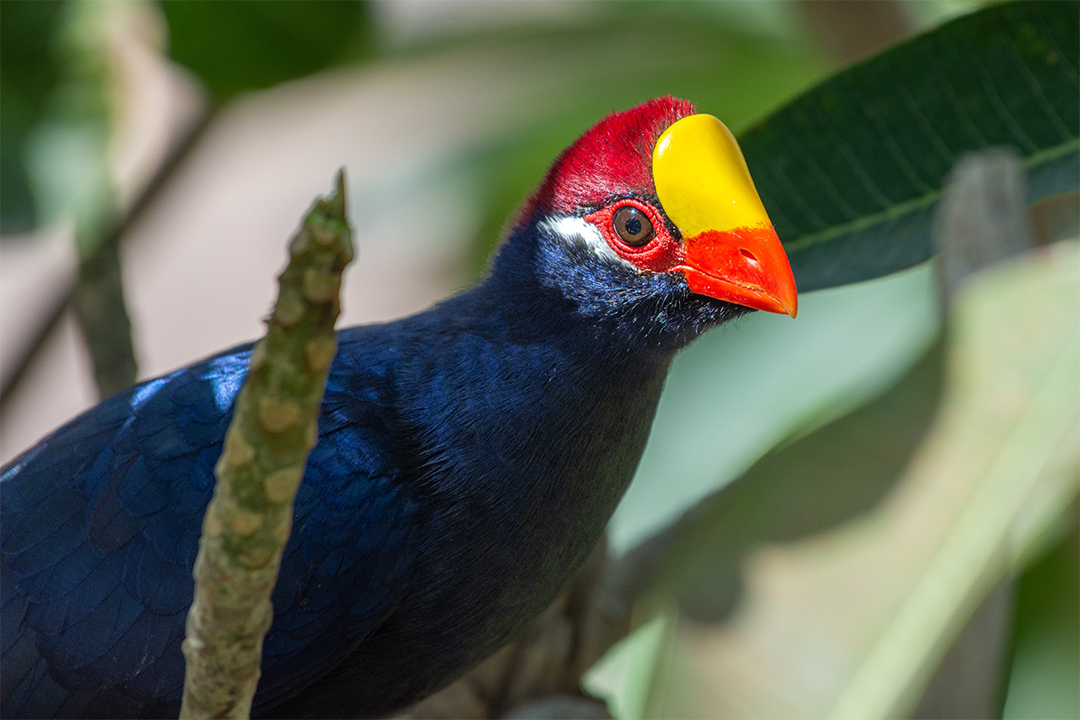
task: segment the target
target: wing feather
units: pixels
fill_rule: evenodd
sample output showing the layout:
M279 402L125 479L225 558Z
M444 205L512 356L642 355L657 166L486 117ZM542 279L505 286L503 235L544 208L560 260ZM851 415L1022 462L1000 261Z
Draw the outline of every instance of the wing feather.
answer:
M2 643L4 716L132 717L174 715L178 709L184 669L180 645L193 589L191 570L197 552L203 514L213 490L213 471L250 352L243 347L119 394L64 426L6 467L0 480L0 536L3 550ZM405 587L411 565L411 504L404 500L399 470L389 452L387 402L376 387L352 394L342 388L364 387L364 377L330 383L317 445L296 500L294 526L273 598L277 618L266 639L256 710L269 708L299 691L341 662L392 609ZM385 384L384 378L372 374L368 381Z

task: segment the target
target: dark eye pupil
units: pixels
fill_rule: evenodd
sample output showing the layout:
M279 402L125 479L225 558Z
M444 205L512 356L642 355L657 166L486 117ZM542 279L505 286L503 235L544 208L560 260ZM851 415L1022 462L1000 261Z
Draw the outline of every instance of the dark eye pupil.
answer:
M625 206L616 210L612 218L615 231L623 243L633 247L641 247L648 243L654 235L653 225L646 214L634 206Z

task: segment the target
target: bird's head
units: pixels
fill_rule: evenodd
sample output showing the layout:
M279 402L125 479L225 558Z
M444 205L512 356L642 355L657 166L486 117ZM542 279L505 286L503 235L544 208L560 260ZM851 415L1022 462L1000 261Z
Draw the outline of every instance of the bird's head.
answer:
M521 212L515 234L537 239L542 274L588 311L589 307L610 316L643 309L674 328L675 334L688 339L707 327L751 308L796 316L797 293L789 262L758 195L732 132L712 115L698 114L690 103L665 96L605 117L562 153Z

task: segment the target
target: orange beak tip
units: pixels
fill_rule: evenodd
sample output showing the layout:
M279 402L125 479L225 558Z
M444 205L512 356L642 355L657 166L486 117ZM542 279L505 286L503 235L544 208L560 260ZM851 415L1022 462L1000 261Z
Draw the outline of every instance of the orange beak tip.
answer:
M722 232L711 230L685 240L685 265L679 268L686 276L691 291L755 309L796 317L798 310L798 295L790 265L782 246L770 224L751 227L744 227Z

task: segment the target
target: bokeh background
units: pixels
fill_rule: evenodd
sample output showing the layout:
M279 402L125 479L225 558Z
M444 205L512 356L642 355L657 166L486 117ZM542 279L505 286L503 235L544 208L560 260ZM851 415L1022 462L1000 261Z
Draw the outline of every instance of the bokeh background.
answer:
M2 153L0 260L0 459L7 461L100 397L84 327L95 316L76 300L80 262L104 256L96 283L121 286L140 380L260 335L287 240L315 195L327 192L337 168L345 166L359 257L345 277L342 325L387 320L419 310L480 278L504 224L558 152L604 114L665 93L689 99L739 132L826 77L890 45L982 7L966 0L651 2L398 0L378 2L0 2L0 149ZM1062 461L1033 528L966 580L940 626L923 628L929 639L898 658L880 659L880 646L925 578L935 548L963 516L968 490L937 484L853 490L815 500L813 486L801 486L800 507L769 516L770 503L749 497L732 512L767 515L757 523L731 523L730 555L695 571L694 589L638 613L637 628L586 679L618 717L805 717L843 714L855 688L891 672L914 679L888 691L887 713L921 717L1080 717L1080 638L1075 448ZM747 472L767 452L866 405L906 377L902 398L918 397L917 363L932 353L943 323L933 268L927 263L880 279L802 295L798 320L758 313L701 339L675 362L639 474L608 529L612 552L623 556ZM1075 195L1053 214L1044 241L1075 235ZM822 519L820 506L848 508ZM993 528L1009 537L1012 517Z

